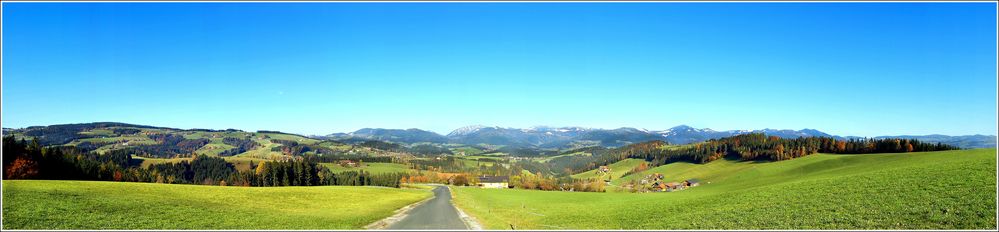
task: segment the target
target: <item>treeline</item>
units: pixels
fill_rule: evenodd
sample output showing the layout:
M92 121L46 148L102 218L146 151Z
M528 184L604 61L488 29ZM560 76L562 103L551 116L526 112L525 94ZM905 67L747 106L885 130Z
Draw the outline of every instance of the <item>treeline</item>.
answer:
M84 141L79 143L75 146L75 147L80 150L87 152L95 150L103 146L119 143L116 141L102 141L96 142L88 141Z
M3 179L58 179L81 180L94 180L113 179L115 172L132 163L130 155L122 155L118 153L112 153L108 155L100 155L93 153L82 153L72 147L43 147L36 139L29 143L22 140L18 141L12 136L3 137L2 155L3 163Z
M540 173L533 174L511 175L509 184L515 188L548 191L571 191L594 192L604 192L606 183L602 180L592 179L585 179L581 180L565 177L560 178L553 176L546 176Z
M115 128L111 130L114 134L123 135L130 135L138 133L142 131L140 129L130 128Z
M3 137L3 179L43 179L90 180L217 185L258 186L300 186L323 185L375 185L391 187L397 187L405 173L373 175L367 172L349 172L335 173L314 161L303 159L263 162L257 165L253 170L239 171L230 163L219 157L197 156L192 160L173 163L154 164L146 168L137 167L130 156L132 151L124 150L110 151L104 154L98 154L94 152L82 152L74 147L43 147L36 139L29 143L23 140L17 140L12 136Z
M310 162L323 163L335 163L342 160L360 161L364 162L375 163L385 163L396 162L393 157L385 156L372 156L360 154L323 154L319 155L313 154L306 154L300 157L305 160Z
M365 171L351 171L336 173L332 172L323 166L313 162L302 160L304 161L277 161L263 162L255 168L255 174L248 184L254 186L304 186L327 185L337 185L360 186L369 185L395 187L399 187L400 180L408 174L403 173L390 173L373 175Z
M886 153L916 152L950 150L960 149L953 146L938 143L934 144L921 142L914 139L861 139L839 140L827 137L802 137L791 139L787 139L774 136L767 136L761 133L755 133L710 140L698 144L675 147L666 147L664 142L656 141L637 144L623 154L631 158L641 158L658 165L680 161L699 163L705 163L725 157L731 157L743 160L768 160L773 161L786 160L804 156L815 153L853 154Z

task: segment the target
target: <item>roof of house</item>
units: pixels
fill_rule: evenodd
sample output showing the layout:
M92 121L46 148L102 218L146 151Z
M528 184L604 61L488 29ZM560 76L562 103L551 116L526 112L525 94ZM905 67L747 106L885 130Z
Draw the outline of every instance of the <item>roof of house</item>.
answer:
M495 183L508 182L509 178L508 176L479 176L478 178L480 183Z

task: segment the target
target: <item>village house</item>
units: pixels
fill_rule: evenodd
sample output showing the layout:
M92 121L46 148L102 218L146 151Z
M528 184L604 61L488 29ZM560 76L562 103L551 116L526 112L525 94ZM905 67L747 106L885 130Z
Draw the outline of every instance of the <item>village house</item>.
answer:
M599 172L607 173L611 171L611 169L607 166L599 166L598 171L599 169Z
M681 183L676 182L672 182L656 181L653 185L652 187L653 191L658 192L670 192L684 189L684 185Z
M478 186L482 188L509 188L509 176L487 176L483 175L478 177L479 181Z

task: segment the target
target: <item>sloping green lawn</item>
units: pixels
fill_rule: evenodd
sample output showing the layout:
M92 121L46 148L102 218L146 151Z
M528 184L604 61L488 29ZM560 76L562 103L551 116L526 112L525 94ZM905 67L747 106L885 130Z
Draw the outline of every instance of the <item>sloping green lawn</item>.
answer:
M3 180L3 229L349 229L359 229L368 224L391 215L393 211L431 196L428 190L345 186L294 187L230 187L165 184L82 181L15 180Z
M664 173L672 181L699 177L705 184L687 190L667 193L635 193L613 192L604 193L558 192L500 189L454 188L458 206L475 217L488 228L495 229L590 229L996 229L996 152L995 148L954 151L893 154L842 155L818 154L787 161L758 163L754 162L718 161L707 164L674 163L648 171Z

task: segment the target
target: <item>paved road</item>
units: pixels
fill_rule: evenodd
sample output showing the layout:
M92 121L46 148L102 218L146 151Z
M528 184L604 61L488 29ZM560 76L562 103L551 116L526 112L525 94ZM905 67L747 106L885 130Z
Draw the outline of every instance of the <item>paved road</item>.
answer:
M450 191L447 187L439 186L433 189L434 194L434 198L416 207L409 211L407 216L401 220L390 226L386 229L468 229L461 219L457 211L450 201L451 197Z

